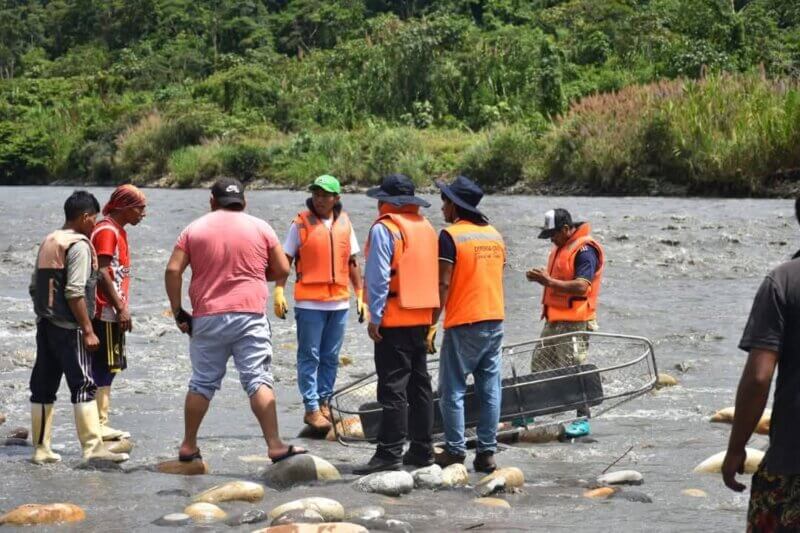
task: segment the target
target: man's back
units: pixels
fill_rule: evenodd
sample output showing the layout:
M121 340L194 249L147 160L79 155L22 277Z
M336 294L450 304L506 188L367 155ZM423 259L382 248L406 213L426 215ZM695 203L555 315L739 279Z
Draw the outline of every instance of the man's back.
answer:
M189 290L194 316L201 316L231 312L264 313L268 295L265 271L269 262L269 250L278 244L278 239L273 229L264 221L240 211L218 209L192 222L179 236L176 246L188 255L193 274Z

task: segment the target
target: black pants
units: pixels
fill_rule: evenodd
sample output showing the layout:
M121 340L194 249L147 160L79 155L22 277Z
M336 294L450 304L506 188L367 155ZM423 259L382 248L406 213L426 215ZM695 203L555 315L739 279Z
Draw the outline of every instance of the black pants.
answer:
M66 376L67 383L71 393L72 404L91 401L95 399L96 386L91 373L91 362L92 354L86 351L83 341L83 336L81 330L66 329L54 325L46 319L41 319L37 325L37 354L30 380L31 402L47 404L55 402L57 392L60 386L62 375Z
M381 342L375 344L375 364L378 377L377 397L382 407L382 416L378 436L377 456L387 459L400 459L407 436L411 442L410 452L421 459L432 456L433 400L430 375L427 370L427 356L425 340L428 326L414 326L412 327L380 328Z

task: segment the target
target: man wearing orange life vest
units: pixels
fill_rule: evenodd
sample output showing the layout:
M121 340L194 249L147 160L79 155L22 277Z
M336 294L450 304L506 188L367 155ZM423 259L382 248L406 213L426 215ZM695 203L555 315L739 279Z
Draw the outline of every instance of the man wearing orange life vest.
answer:
M349 308L350 291L347 282L352 284L356 294L359 320L363 322L366 311L363 296L361 272L355 257L360 250L352 225L340 201L340 184L334 176L324 175L317 178L310 188L313 196L306 201L307 209L295 216L283 247L290 264L294 259L297 278L294 288L298 346L297 353L298 386L305 406L304 422L317 431L327 431L331 425L328 403L333 391ZM280 318L285 319L288 307L284 294L287 276L275 282L274 313Z
M441 231L439 242L439 296L444 305L444 338L441 349L439 368L440 408L444 424L445 442L444 450L436 455L436 463L443 467L464 462L466 454L464 403L468 375L473 374L480 410L477 429L477 451L473 466L476 471L490 473L497 469L494 456L497 446L496 438L501 406L501 364L504 310L503 275L505 256L504 239L477 207L483 196L481 188L466 177L458 176L452 184L436 181L442 193L444 220L452 225ZM441 309L434 313L434 325L438 320Z
M352 470L359 475L386 470L398 470L401 465L426 466L433 463L432 429L433 425L433 407L431 381L427 368L427 352L426 339L435 309L439 307L437 243L436 232L426 218L419 214L419 208L431 205L415 195L415 186L409 178L400 173L383 178L381 186L367 190L367 195L378 200L379 215L370 231L366 249L365 281L370 311L368 334L374 342L374 359L378 378L377 399L383 409L376 451L368 463ZM411 443L408 451L403 454L407 435Z
M544 288L542 317L547 321L541 333L542 338L567 333L597 330L596 314L597 302L605 264L604 248L590 236L591 226L586 222L573 223L570 213L564 209L556 208L545 213L545 225L538 238L550 239L553 244L546 269L532 269L526 273L527 280L541 284ZM581 364L585 361L588 351L588 341L584 338L560 338L535 352L532 361L532 372L568 367ZM567 427L567 436L581 436L589 433L589 421L581 420ZM578 411L578 416L589 417L589 407L581 407Z

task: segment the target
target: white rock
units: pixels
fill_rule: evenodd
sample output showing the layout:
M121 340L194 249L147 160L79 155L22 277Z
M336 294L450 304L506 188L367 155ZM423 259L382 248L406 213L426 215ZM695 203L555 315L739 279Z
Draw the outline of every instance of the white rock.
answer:
M723 451L713 455L694 468L694 472L709 473L720 473L726 452ZM764 457L764 452L753 448L746 448L746 458L744 468L744 473L749 474L754 474Z
M442 477L443 485L447 487L463 486L468 484L468 473L466 468L462 463L457 463L448 466L442 470Z
M375 473L362 477L354 482L354 487L358 490L363 492L376 493L391 496L397 496L411 492L414 487L414 479L411 474L405 471L389 471Z
M431 489L436 489L443 485L443 478L442 469L438 464L434 464L427 467L421 468L411 472L414 482L414 488Z
M322 515L325 520L334 522L343 520L345 512L343 506L335 500L319 497L308 497L283 504L273 509L269 514L269 518L273 520L288 511L296 509L310 509Z
M643 478L642 474L634 470L623 470L605 473L597 478L597 483L603 485L615 485L619 484L638 485L643 484Z
M228 515L220 507L210 503L201 502L197 503L194 503L186 507L183 512L191 517L194 522L203 523L209 523L224 519Z
M257 502L264 498L264 487L260 484L247 481L233 481L212 487L194 497L193 502L199 502L216 503L230 501L236 501Z
M273 465L268 466L263 470L262 477L267 484L279 487L288 487L298 484L320 481L340 480L341 476L337 469L329 462L319 457L309 454L299 454L281 461Z

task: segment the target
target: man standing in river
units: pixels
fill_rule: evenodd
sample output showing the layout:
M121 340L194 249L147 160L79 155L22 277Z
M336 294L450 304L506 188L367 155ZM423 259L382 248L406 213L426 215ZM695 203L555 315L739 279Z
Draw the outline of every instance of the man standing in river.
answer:
M245 213L244 186L233 178L221 178L212 186L210 202L211 212L190 223L179 236L165 272L166 290L178 329L190 335L190 354L192 373L185 402L185 435L179 451L179 460L185 462L202 459L197 443L197 433L214 395L220 387L225 374L228 359L232 355L242 385L249 397L251 409L260 424L268 449L268 456L274 463L307 450L283 443L279 435L276 403L270 366L272 351L270 326L265 314L268 292L267 282L288 276L289 265L274 230L264 221ZM182 274L189 265L192 270L189 294L192 305L192 315L183 309L181 300Z
M765 277L755 297L747 324L738 347L749 353L737 390L734 420L726 456L722 468L723 481L731 489L740 493L747 487L736 480L736 473L742 473L746 456L745 447L761 416L768 399L770 387L776 367L778 371L770 427L770 440L769 447L757 471L753 476L747 521L749 532L800 531L800 431L797 422L800 411L800 259L794 259L780 265Z

